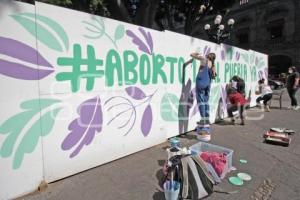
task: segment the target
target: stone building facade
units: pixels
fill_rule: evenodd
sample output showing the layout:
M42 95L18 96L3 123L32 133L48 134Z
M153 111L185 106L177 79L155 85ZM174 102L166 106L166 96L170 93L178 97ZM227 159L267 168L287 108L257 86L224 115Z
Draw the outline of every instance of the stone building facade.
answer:
M269 73L276 75L283 72L287 72L287 68L292 65L295 65L300 71L300 0L242 0L237 2L223 18L224 24L227 23L228 18L234 18L235 22L236 22L231 33L231 38L223 42L225 43L246 49L251 49L265 53L269 55ZM208 23L212 25L215 16L208 16L200 23L198 31L194 35L200 38L208 39L208 37L203 29L204 25Z

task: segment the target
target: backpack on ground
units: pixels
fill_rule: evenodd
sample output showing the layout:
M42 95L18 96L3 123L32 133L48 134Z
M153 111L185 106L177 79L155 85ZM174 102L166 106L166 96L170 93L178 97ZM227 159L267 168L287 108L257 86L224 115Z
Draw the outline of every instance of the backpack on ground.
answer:
M207 169L205 161L202 160L200 156L196 155L175 155L168 160L168 165L166 179L168 178L181 183L179 198L181 200L196 200L204 198L210 195L214 192L229 194L236 193L236 191L232 192L225 192L220 189L216 187L216 183L211 175Z

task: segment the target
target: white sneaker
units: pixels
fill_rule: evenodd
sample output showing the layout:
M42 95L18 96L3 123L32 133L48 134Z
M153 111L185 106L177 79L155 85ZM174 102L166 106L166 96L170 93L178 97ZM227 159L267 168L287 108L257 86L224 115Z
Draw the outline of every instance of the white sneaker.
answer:
M209 142L211 139L211 135L206 133L200 133L197 137L197 139L203 142Z
M289 110L293 109L294 106L288 106L287 109Z
M295 106L294 105L293 110L297 110L296 111L300 109L300 106Z

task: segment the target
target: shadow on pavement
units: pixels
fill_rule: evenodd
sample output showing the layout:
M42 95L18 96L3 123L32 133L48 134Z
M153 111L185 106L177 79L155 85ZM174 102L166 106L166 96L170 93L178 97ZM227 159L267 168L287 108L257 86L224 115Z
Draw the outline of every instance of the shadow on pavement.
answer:
M197 140L197 136L194 134L191 133L193 132L188 132L190 133L179 135L178 137L190 140Z
M269 142L263 141L264 144L275 146L288 147L289 145L281 143L276 142L274 141L275 142L271 141L267 141Z
M154 200L161 200L165 199L164 193L159 191L158 190L155 194L154 192L153 199Z
M169 147L170 146L165 146L161 148L163 150L167 150Z
M156 173L156 177L158 182L158 186L161 187L154 193L153 198L155 200L163 200L164 198L163 187L164 175L163 170L162 168L165 163L165 160L158 160L158 163L160 167L161 165L161 169L159 169Z
M219 121L215 123L215 125L220 126L226 126L230 125L233 126L231 122L223 120L221 121Z
M280 107L276 106L270 106L270 109L276 110L290 110L288 108L284 107L283 107L280 109Z
M163 167L166 161L164 160L158 160L158 165L161 167Z

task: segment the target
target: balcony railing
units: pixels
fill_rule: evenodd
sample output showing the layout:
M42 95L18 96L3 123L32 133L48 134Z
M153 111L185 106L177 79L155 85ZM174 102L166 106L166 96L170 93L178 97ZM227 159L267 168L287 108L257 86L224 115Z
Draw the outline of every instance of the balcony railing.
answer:
M269 40L268 43L272 45L280 45L284 43L286 41L284 37L277 37L279 38L274 38Z

